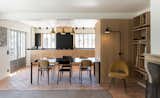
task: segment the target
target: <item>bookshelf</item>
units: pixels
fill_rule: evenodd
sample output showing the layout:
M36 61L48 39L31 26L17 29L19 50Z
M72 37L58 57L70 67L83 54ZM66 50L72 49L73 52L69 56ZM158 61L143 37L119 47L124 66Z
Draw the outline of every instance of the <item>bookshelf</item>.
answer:
M147 75L144 68L144 54L149 53L150 53L150 12L146 12L142 14L133 18L133 22L132 37L132 63L134 66L134 76L138 83L146 85L145 84L145 82L147 78Z

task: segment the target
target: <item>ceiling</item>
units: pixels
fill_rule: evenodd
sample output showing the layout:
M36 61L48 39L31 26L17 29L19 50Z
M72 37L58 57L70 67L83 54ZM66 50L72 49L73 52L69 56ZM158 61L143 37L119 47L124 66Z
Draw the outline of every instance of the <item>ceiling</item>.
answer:
M142 10L147 7L149 7L149 0L0 0L0 12L136 12Z
M67 22L64 19L71 19L73 23L73 19L91 19L110 18L132 18L137 13L147 9L150 8L150 0L0 0L0 19L6 19L22 21L25 23L39 26L38 24L43 24L40 26L54 24L55 23L55 19L62 19L62 22L63 23Z
M36 20L28 21L30 20L25 21L21 21L22 23L27 24L34 27L43 27L41 28L45 27L49 27L50 28L58 26L65 26L80 27L85 27L94 28L96 23L97 23L97 20L95 19L57 19L59 20L55 19L57 20Z
M126 16L133 15L133 13L136 13L150 7L150 0L0 0L0 18L9 19L7 18L16 19L42 19L61 18L102 18L116 16L121 17Z

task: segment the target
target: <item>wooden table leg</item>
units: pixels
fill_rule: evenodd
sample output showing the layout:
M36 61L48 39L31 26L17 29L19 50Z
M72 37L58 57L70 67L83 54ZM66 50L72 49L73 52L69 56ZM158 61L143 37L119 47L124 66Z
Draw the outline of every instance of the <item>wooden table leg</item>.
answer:
M94 77L95 75L95 61L94 64L94 71L93 69L94 73Z

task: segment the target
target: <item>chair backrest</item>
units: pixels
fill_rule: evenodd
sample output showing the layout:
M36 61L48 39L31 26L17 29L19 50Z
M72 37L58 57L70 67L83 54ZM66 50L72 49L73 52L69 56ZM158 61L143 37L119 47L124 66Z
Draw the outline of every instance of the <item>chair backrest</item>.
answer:
M49 61L47 60L40 60L39 63L39 67L42 68L48 68L49 64Z
M70 56L63 56L63 59L69 59L73 57Z
M63 56L63 60L73 62L73 60L72 56Z
M117 61L111 65L110 70L110 72L115 72L124 73L128 75L129 75L129 71L128 66L124 61L120 60L118 61Z
M62 59L57 62L60 64L70 64L71 63L70 60Z
M82 60L81 63L81 67L84 68L90 67L92 64L91 60Z

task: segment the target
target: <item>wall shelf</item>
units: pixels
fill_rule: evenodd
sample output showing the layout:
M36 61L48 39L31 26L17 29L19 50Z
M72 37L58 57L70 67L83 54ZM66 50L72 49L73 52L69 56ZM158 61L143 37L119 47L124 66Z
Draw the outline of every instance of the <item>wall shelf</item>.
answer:
M147 80L147 75L145 71L144 64L144 54L149 53L150 53L150 12L145 12L147 13L144 13L134 18L133 19L133 27L132 34L131 38L132 36L132 42L131 40L132 44L131 43L132 47L132 63L134 66L134 76L137 81L137 82L141 82L141 83L145 84L146 78Z

